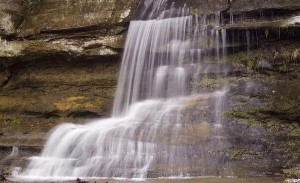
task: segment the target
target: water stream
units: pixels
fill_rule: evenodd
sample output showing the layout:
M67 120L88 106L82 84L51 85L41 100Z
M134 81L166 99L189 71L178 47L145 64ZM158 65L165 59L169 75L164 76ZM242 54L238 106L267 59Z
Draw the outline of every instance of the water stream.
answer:
M17 156L19 153L19 147L17 146L13 146L12 151L10 155L11 156Z
M85 125L64 124L54 129L40 156L30 158L29 166L18 176L37 178L96 177L148 178L153 177L166 177L175 176L179 177L200 176L219 176L225 163L221 151L229 145L223 129L223 108L227 90L226 88L217 91L203 92L200 87L194 87L208 74L226 74L228 70L221 60L227 54L226 43L226 30L218 28L221 22L219 12L212 16L200 15L188 16L189 9L185 7L178 9L165 10L164 0L156 1L145 0L143 16L150 20L143 20L131 21L124 52L112 117L107 119L97 120ZM216 62L211 64L204 61L207 55L214 57Z

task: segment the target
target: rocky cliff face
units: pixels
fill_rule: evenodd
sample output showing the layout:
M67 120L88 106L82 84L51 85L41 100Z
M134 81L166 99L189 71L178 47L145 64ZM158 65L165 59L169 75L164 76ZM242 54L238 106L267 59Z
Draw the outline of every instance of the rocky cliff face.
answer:
M110 114L116 86L121 54L128 27L130 21L136 18L136 14L142 6L138 0L54 0L0 0L0 135L0 147L6 153L15 145L40 147L44 140L44 135L51 128L60 122L81 120L87 118L102 117ZM228 60L234 69L230 77L220 82L208 77L205 85L207 89L230 82L233 86L238 86L232 93L232 97L229 101L233 110L228 110L228 117L232 122L228 129L231 134L237 137L234 143L239 145L229 150L228 158L238 162L249 161L253 158L262 159L269 164L265 167L279 168L299 163L299 133L299 97L297 98L299 78L299 61L300 53L299 46L300 32L300 0L270 0L266 1L256 0L177 0L174 6L186 6L191 7L191 14L211 14L217 11L222 11L224 27L228 29L228 36L231 40L239 33L249 31L250 36L255 34L261 41L257 42L252 40L251 51L247 53L247 44L237 50L233 43L229 48ZM238 142L237 128L243 129L251 137L243 136ZM274 150L277 164L267 160ZM284 158L279 159L285 148L291 153ZM255 139L256 133L265 134L264 139ZM255 149L265 154L257 154L249 149ZM259 83L259 88L251 88L254 83ZM273 143L274 139L279 141L278 146ZM6 159L1 162L9 163L11 159ZM239 37L247 42L248 38ZM244 145L254 142L253 146ZM253 163L253 167L259 166Z
M1 152L8 153L12 150L12 145L21 145L23 149L27 146L32 151L42 145L49 130L59 123L78 119L82 122L87 118L101 117L110 115L111 108L114 96L120 62L120 58L129 23L138 5L136 1L120 0L105 1L93 0L86 1L68 0L48 0L44 1L20 0L13 1L0 0L0 23L1 29L0 48L0 123L1 127L0 134ZM10 159L3 158L0 164L10 164Z
M102 116L108 113L113 98L119 64L119 60L129 21L134 13L137 3L133 1L75 1L70 0L62 1L48 0L50 1L1 1L1 7L3 11L1 18L2 37L0 43L1 73L0 82L2 87L1 108L3 114L18 116L16 112L22 116L36 116L45 115L65 117L70 116ZM76 94L70 90L76 90Z

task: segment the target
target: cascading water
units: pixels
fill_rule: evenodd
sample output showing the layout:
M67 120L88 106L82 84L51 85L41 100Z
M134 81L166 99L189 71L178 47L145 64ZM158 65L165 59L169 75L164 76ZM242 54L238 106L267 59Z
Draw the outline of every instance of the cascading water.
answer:
M135 178L181 176L218 175L215 170L220 171L223 160L222 155L212 154L214 149L222 149L226 145L222 128L222 108L226 90L207 93L201 93L199 88L191 88L191 84L199 82L204 74L226 72L225 67L215 68L203 61L205 56L213 54L218 61L226 52L226 31L217 29L220 22L220 14L218 13L214 16L187 16L188 9L184 7L178 10L174 8L167 13L160 9L164 6L165 0L155 1L146 0L144 14L148 13L147 18L160 17L160 19L131 22L125 47L112 118L95 121L85 125L65 124L58 127L54 130L40 156L30 158L30 163L21 176L40 178L93 177L112 177ZM214 110L210 110L209 101L213 101ZM155 8L149 13L149 7ZM214 24L212 28L207 23ZM177 15L171 19L170 15ZM207 115L214 116L209 118Z
M126 113L131 105L132 104L142 100L156 98L160 96L164 98L169 98L177 96L183 96L184 94L186 72L183 66L184 59L191 45L191 41L188 36L192 26L192 17L184 17L160 20L138 21L131 22L127 40L124 53L116 98L115 100L113 116L117 116L121 113Z
M15 146L13 146L12 151L10 155L11 156L17 156L19 153L19 147Z

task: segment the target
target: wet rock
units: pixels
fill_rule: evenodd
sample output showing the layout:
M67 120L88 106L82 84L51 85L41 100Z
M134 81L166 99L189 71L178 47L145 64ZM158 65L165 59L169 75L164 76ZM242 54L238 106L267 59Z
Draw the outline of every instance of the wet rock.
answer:
M4 175L4 170L2 168L0 171L0 181L6 181L6 179Z
M76 183L88 183L88 181L84 181L79 178L77 178L76 181Z
M289 0L285 1L279 0L264 0L266 1L256 0L251 1L245 0L232 0L230 6L230 11L233 12L242 12L258 10L267 9L286 9L295 10L300 9L300 2L297 0Z
M3 175L1 176L0 174L0 181L6 181L6 179Z
M245 173L249 172L247 168L251 167L257 170L251 170L254 172L260 169L263 174L268 175L272 172L276 174L282 174L281 169L285 167L289 167L297 165L300 161L299 157L299 122L298 117L299 109L296 105L299 101L296 96L299 91L299 87L293 84L300 82L296 79L292 79L288 74L274 73L272 80L268 75L258 73L244 78L242 82L238 82L237 85L232 85L229 104L231 104L233 109L226 112L226 115L229 119L227 129L231 137L232 148L226 152L230 160L235 162L233 167L238 166L241 170L245 168ZM269 170L265 169L267 166Z

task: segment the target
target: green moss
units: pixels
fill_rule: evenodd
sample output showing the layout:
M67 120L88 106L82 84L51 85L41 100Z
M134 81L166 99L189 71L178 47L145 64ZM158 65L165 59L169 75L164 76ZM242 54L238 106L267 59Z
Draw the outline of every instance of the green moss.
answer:
M227 57L223 57L219 58L216 56L204 56L203 61L204 59L204 63L209 64L216 63L214 64L219 63L225 63L227 62L227 58L226 60ZM208 43L210 42L204 43L203 40L201 44L198 44L202 46L207 46L207 48L214 47L215 45Z
M265 38L268 39L269 37L269 29L266 29L264 33L265 33Z
M211 87L216 84L217 80L212 78L210 78L207 76L206 76L200 81L199 85L202 87Z
M21 124L22 122L23 121L19 118L12 118L14 119L9 119L1 121L0 120L0 125L4 127L5 126L16 126Z
M13 125L20 125L22 121L20 120L22 119L16 118L12 120L11 123Z
M269 99L265 105L263 106L265 111L269 111L273 113L275 115L279 117L280 116L282 120L284 120L288 122L298 121L300 112L300 108L298 104L299 100L297 99L299 91L298 86L290 85L289 85L287 81L285 85L278 85L276 89L273 91L275 92Z
M288 141L287 140L286 145L289 147L293 147L297 146L297 142L296 142L292 140Z
M227 151L227 154L231 160L241 160L243 157L245 153L242 149L238 149L234 148L235 149L231 149Z
M250 52L244 51L246 52L241 52L233 54L227 56L227 60L232 63L239 64L243 64L247 69L251 70L255 70L257 66L257 61L262 59L262 53L258 51L254 51Z
M221 87L229 84L233 82L235 78L233 77L224 77L220 78L215 76L205 75L200 81L200 82L191 83L192 87L197 87L213 89Z
M231 157L232 160L240 159L240 158L242 155L241 151L237 150L233 151L233 153Z
M195 15L199 15L200 13L200 9L196 8L192 8L191 11L192 14Z
M236 118L240 124L244 124L257 127L264 127L267 131L271 133L275 133L278 132L279 128L282 123L282 120L278 119L278 118L271 115L267 113L262 109L264 108L254 107L250 107L252 108L237 110L231 110L226 112L225 115L230 118Z
M259 64L258 64L261 60L265 60L269 62L272 66L271 70L274 72L278 72L282 73L291 72L295 71L295 65L300 62L300 52L299 45L295 44L292 44L276 45L276 42L274 45L269 45L265 47L255 50L241 52L230 54L227 57L227 61L236 65L242 64L244 66L249 70L258 70L259 68ZM265 32L266 39L269 35L269 31L267 29ZM269 72L268 74L273 74ZM276 50L274 47L276 46Z
M284 177L286 179L290 178L295 179L299 179L300 177L300 167L292 169L283 169Z
M10 175L11 175L11 173L10 168L6 167L4 167L3 170L3 175L7 176Z
M30 22L33 26L37 26L38 24L38 17L32 17L34 18L30 19L31 21Z
M292 130L288 133L288 136L293 137L300 137L300 127L296 128Z
M234 95L230 97L233 98L236 100L237 100L238 103L244 103L248 102L251 98L251 96L247 95Z
M250 108L242 110L235 110L227 111L226 114L227 116L232 117L248 118L252 116L254 114L260 111L260 108L256 107L251 107L253 108Z

